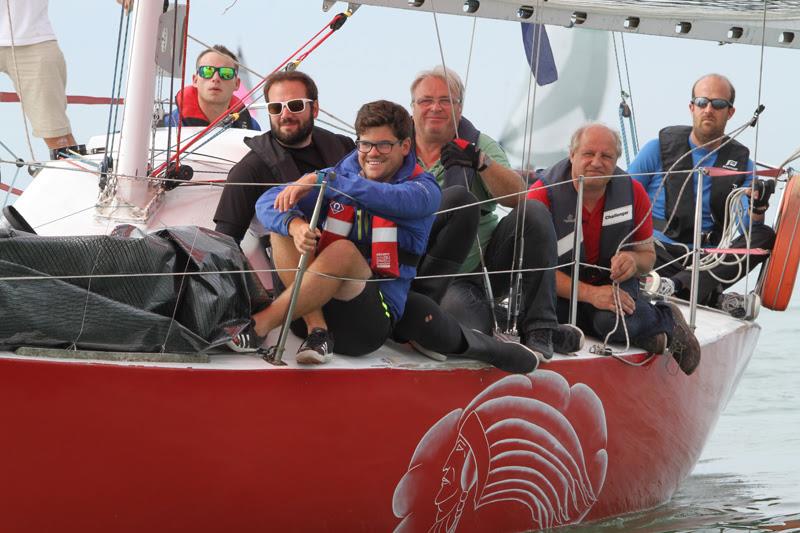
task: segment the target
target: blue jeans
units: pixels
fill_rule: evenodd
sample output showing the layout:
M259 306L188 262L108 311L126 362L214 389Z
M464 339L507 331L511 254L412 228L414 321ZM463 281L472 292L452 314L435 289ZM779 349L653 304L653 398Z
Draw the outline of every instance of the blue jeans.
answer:
M635 277L621 283L620 288L629 294L635 300L635 309L633 314L624 316L630 341L654 336L660 333L666 333L671 340L674 322L670 308L661 303L652 304L648 301L639 297L639 279ZM578 306L577 324L585 333L604 340L607 334L615 328L616 316L614 312L598 309L588 303L580 302ZM557 310L560 323L567 323L569 319L569 300L558 297ZM609 339L610 342L625 343L625 330L621 321Z

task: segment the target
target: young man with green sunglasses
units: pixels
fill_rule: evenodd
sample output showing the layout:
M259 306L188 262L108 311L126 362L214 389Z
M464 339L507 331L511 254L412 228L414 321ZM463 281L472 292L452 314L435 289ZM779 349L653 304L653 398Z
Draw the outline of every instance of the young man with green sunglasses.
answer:
M240 82L238 75L238 57L223 45L215 45L205 50L197 57L195 71L192 77L192 85L186 87L177 93L176 98L177 105L172 114L165 118L164 125L175 126L180 122L184 126L206 126L223 114L235 103L238 114L231 127L256 130L260 131L260 126L252 117L239 98L232 94L238 89Z

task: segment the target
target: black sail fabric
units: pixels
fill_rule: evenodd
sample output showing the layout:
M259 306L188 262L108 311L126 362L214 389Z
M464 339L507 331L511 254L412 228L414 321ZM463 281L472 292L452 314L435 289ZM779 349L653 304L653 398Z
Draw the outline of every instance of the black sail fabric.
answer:
M269 302L265 291L254 274L246 272L251 267L232 238L207 229L195 227L167 228L145 235L133 226L122 225L106 236L44 237L7 229L0 234L0 347L8 349L25 346L144 352L198 353L226 342L232 333L247 323L252 313L265 307Z

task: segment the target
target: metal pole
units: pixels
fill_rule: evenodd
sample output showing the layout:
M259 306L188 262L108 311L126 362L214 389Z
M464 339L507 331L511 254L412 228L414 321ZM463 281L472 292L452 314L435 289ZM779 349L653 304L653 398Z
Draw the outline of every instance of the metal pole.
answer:
M577 199L575 217L575 226L573 234L573 250L574 264L572 274L572 280L570 304L570 325L577 326L578 294L579 276L581 256L582 230L583 188L584 190L584 176L580 175L578 179Z
M145 1L135 3L135 16L130 48L130 61L122 123L121 140L116 164L115 173L125 176L137 176L138 179L121 179L117 194L122 201L142 209L146 207L152 197L152 193L148 188L148 181L144 179L148 162L149 134L153 113L156 67L155 59L158 41L158 24L163 6L161 2Z
M699 285L699 275L701 243L703 190L703 183L706 172L702 167L698 174L697 185L695 193L696 198L694 220L693 257L691 276L690 305L690 327L694 330L696 322L696 313Z
M303 277L307 267L309 252L306 252L301 255L298 265L298 269L293 286L288 308L281 329L277 345L270 348L265 358L269 362L277 365L281 365L286 342L290 329L290 325ZM313 230L317 225L322 204L329 179L326 173L318 172L318 182L320 177L322 178L321 184L317 199L309 225ZM335 175L331 170L330 175L330 179L334 179Z

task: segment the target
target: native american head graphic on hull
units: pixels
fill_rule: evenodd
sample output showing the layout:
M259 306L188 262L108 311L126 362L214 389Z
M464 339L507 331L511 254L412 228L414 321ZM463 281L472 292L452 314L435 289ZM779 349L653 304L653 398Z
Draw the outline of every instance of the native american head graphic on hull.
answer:
M571 385L557 373L544 370L529 376L508 376L487 387L466 408L453 410L431 427L418 444L406 473L396 487L393 500L394 514L402 520L394 531L447 532L489 529L499 515L522 530L547 528L580 522L593 506L604 483L607 464L606 444L607 439L604 409L597 395L586 384Z

